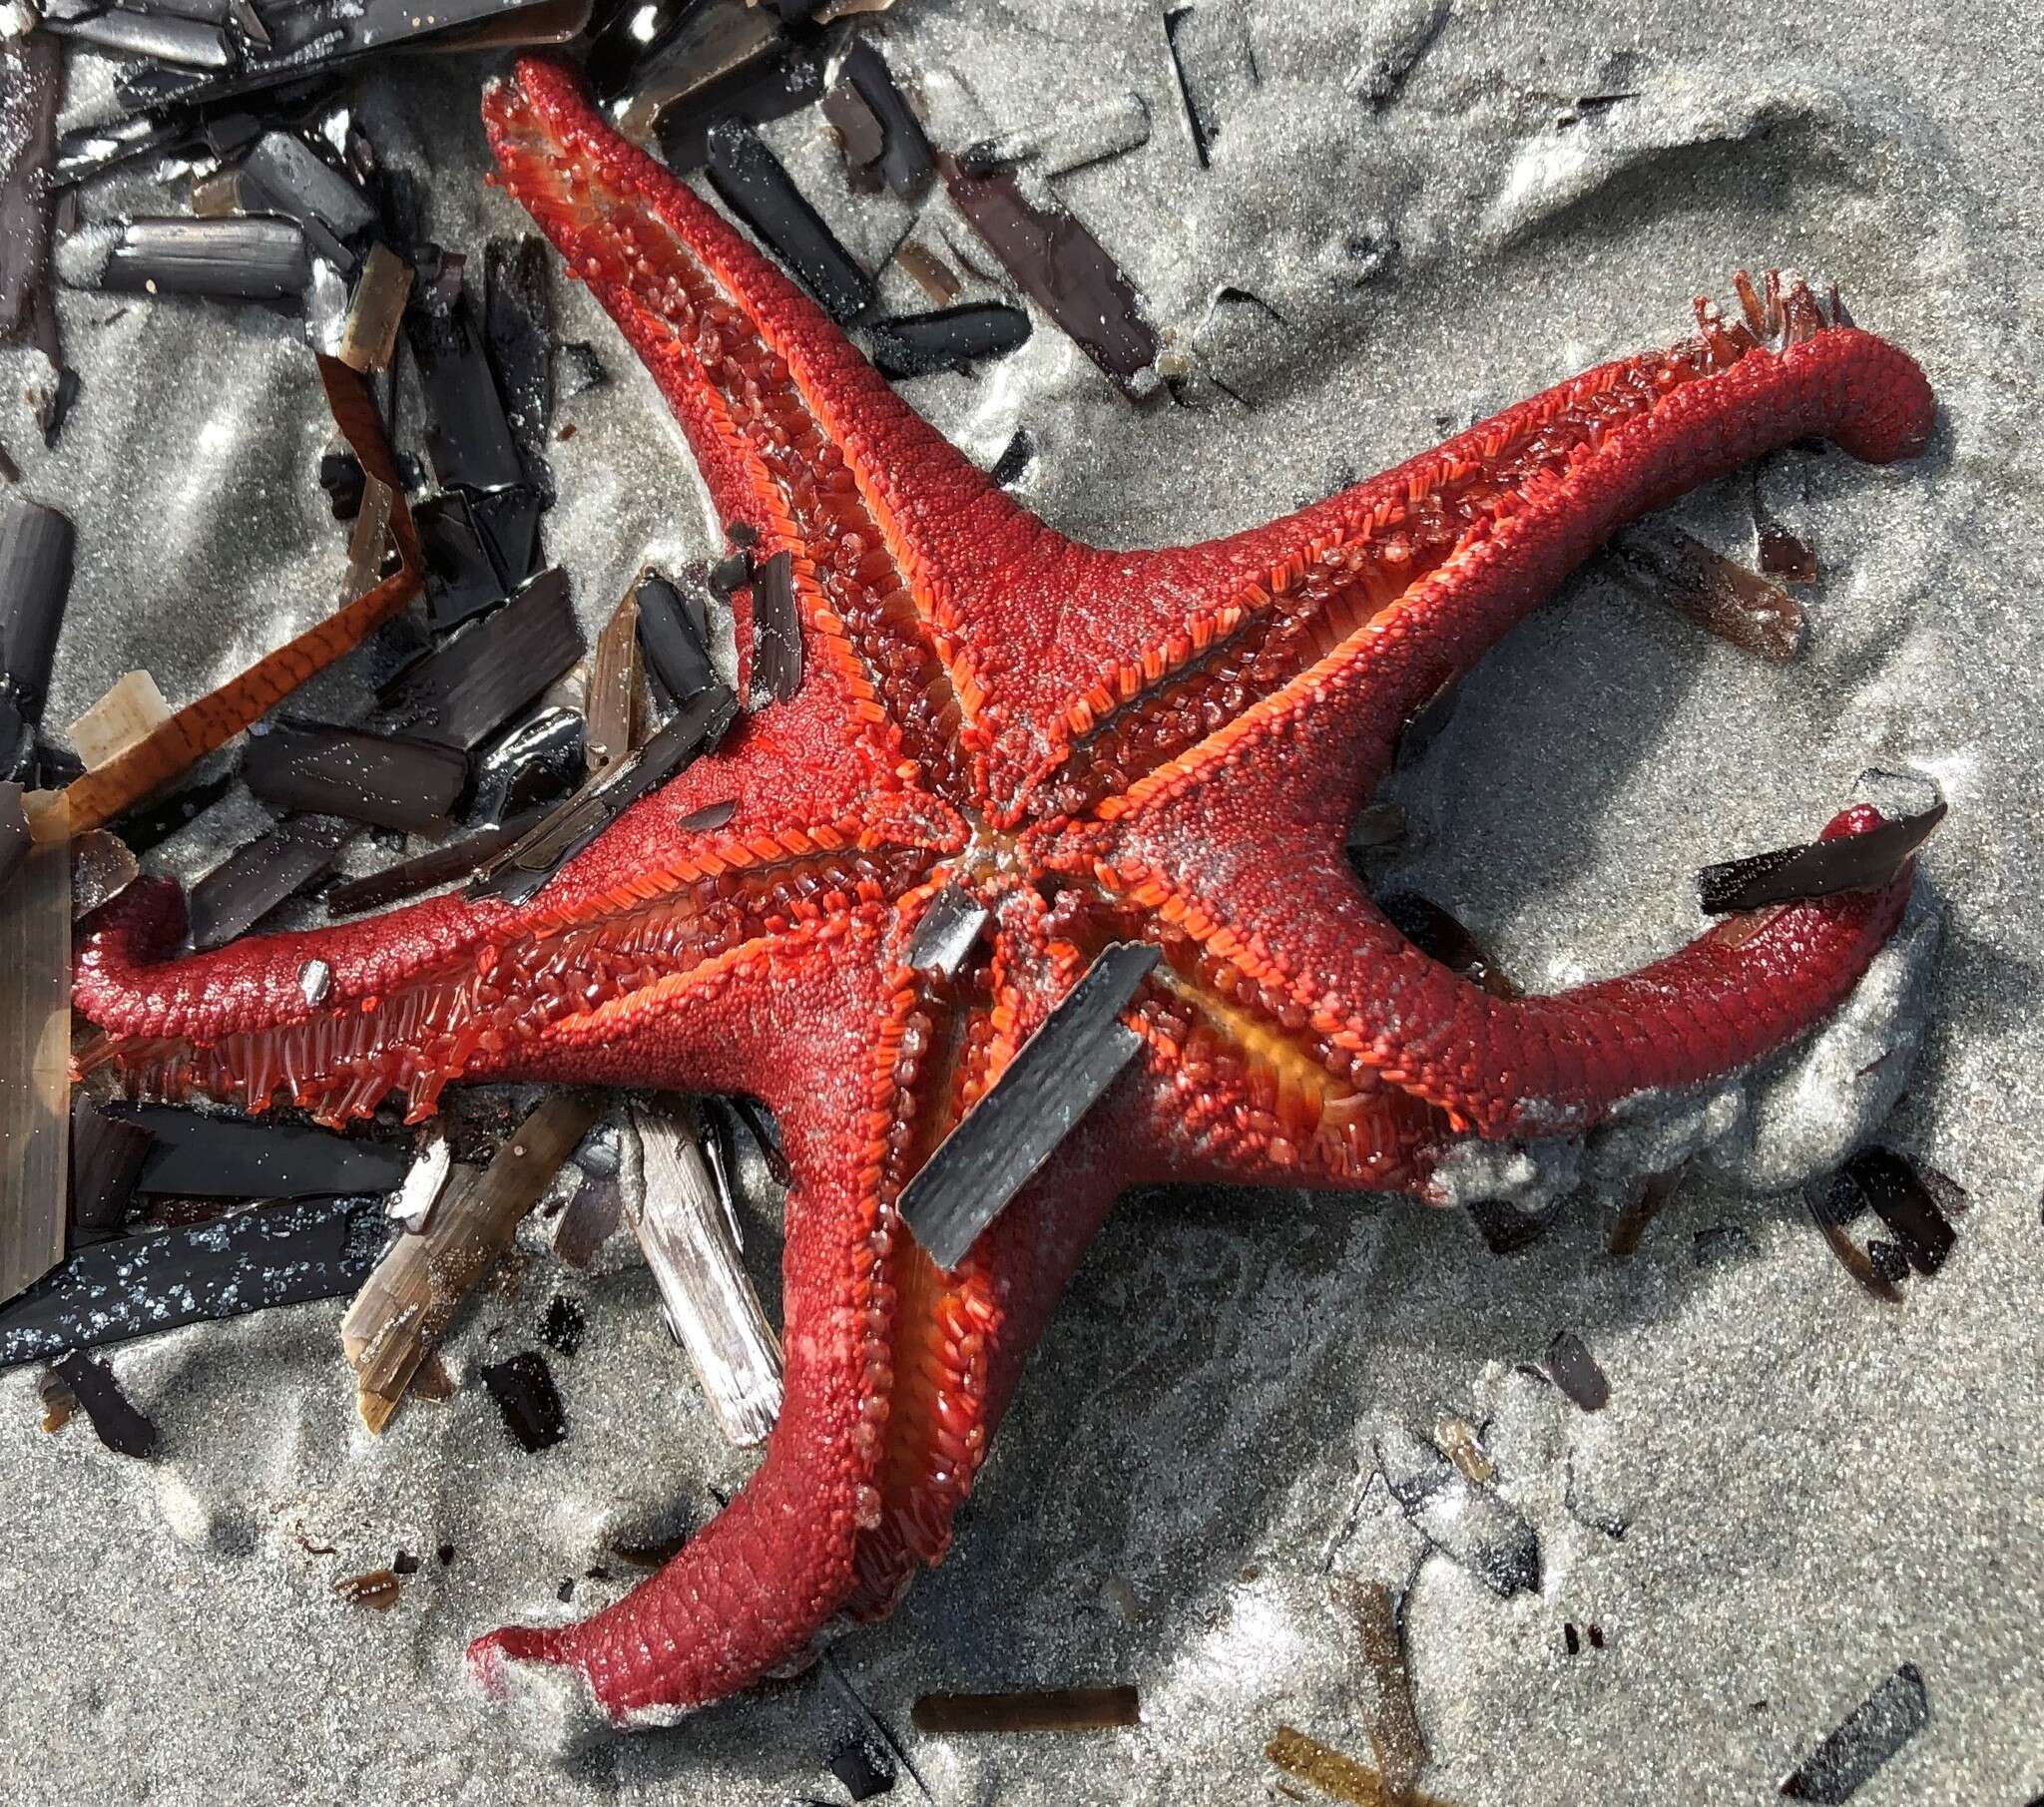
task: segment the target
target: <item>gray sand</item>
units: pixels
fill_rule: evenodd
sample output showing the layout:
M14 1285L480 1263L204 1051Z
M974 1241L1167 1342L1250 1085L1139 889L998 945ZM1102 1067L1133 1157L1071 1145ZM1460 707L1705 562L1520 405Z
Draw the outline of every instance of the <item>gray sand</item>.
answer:
M1023 493L1060 527L1109 543L1158 543L1251 524L1426 446L1447 430L1604 357L1671 339L1736 264L1791 263L1839 278L1858 317L1922 359L1944 406L1927 455L1888 471L1790 451L1760 471L1769 508L1821 552L1808 657L1768 669L1586 573L1476 672L1431 753L1396 785L1419 830L1397 872L1457 911L1524 983L1553 987L1638 964L1694 933L1693 869L1813 831L1872 765L1933 773L1954 806L1925 863L1921 1048L1885 1133L1962 1181L1974 1200L1950 1266L1887 1309L1853 1287L1784 1188L1872 1106L1849 1085L1845 1044L1776 1075L1747 1142L1686 1186L1628 1265L1610 1261L1594 1197L1527 1253L1493 1258L1463 1215L1370 1198L1179 1193L1130 1200L1090 1254L987 1467L952 1561L835 1656L944 1805L1276 1800L1262 1744L1280 1722L1366 1756L1353 1636L1326 1604L1329 1568L1404 1585L1429 1789L1456 1802L1753 1803L1902 1660L1924 1673L1932 1719L1857 1800L2020 1804L2044 1788L2044 1457L2039 1457L2040 888L2034 742L2044 662L2030 413L2039 369L2040 53L2002 6L1583 6L1254 4L1255 90L1229 93L1211 169L1194 161L1157 7L1082 0L902 0L882 29L946 143L1145 94L1150 143L1058 185L1135 277L1193 370L1184 408L1133 409L1047 324L1007 363L910 386L915 404L984 462L1025 422L1042 448ZM44 1437L31 1373L0 1377L0 1796L11 1802L779 1802L843 1798L821 1758L853 1719L836 1680L812 1675L626 1741L492 1708L462 1678L463 1641L505 1618L552 1617L569 1577L580 1612L624 1584L604 1547L703 1519L743 1477L660 1326L645 1269L615 1245L586 1277L536 1254L454 1342L455 1400L409 1407L379 1443L355 1425L328 1306L195 1328L115 1353L122 1382L165 1432L156 1463L111 1457L81 1424ZM30 361L0 361L0 431L35 493L79 515L82 557L52 718L66 720L133 664L181 702L327 608L342 552L313 475L327 428L294 326L256 313L69 294L64 317L87 391L59 452L43 454L21 401ZM579 289L562 297L564 335L595 340L619 379L568 404L549 539L594 621L645 558L707 553L711 529L677 432ZM1371 1473L1374 1434L1453 1413L1485 1425L1505 1497L1538 1533L1542 1583L1503 1601L1421 1540ZM520 222L477 186L476 60L420 61L383 80L364 115L389 154L433 168L432 227L456 245ZM1142 1728L1088 1738L928 1739L906 1729L922 1691L1136 1680ZM524 1346L557 1287L590 1305L583 1353L555 1361L574 1432L539 1458L508 1443L473 1368ZM822 206L875 254L889 223L851 206L814 115L773 134ZM1611 1406L1592 1417L1518 1371L1568 1326L1610 1375ZM1677 518L1735 556L1750 556L1746 476L1690 498ZM339 1603L331 1585L404 1548L427 1559L386 1616ZM1848 1031L1873 1050L1916 1031L1899 970ZM770 1273L776 1236L771 1188L752 1174L751 1259ZM183 205L139 180L89 211ZM1282 320L1210 300L1223 284L1255 291ZM1563 1622L1601 1627L1605 1647L1565 1654Z

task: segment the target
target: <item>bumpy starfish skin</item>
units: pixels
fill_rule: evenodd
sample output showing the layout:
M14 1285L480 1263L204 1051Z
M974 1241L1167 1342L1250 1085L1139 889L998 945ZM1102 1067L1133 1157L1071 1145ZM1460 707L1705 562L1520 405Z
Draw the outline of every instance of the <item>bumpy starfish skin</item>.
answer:
M616 1718L663 1717L797 1661L831 1622L883 1613L919 1565L935 1562L1026 1356L1088 1238L1124 1186L1183 1178L1417 1190L1453 1140L1581 1130L1629 1093L1702 1081L1762 1056L1833 1009L1899 918L1909 882L1730 920L1646 971L1548 998L1498 999L1422 957L1377 912L1343 860L1343 827L1385 768L1402 721L1478 657L1618 524L1782 442L1817 433L1872 461L1920 448L1933 401L1914 363L1794 288L1751 300L1745 326L1700 308L1698 338L1588 371L1392 471L1265 528L1181 550L1109 553L1069 542L1014 503L904 405L822 313L687 188L609 132L559 69L529 62L484 107L502 178L616 319L674 404L723 516L792 554L806 677L795 698L747 718L722 749L637 806L523 909L447 896L370 921L165 962L181 928L175 892L139 889L80 955L76 1003L111 1034L95 1054L141 1088L264 1108L279 1094L342 1124L399 1090L418 1119L450 1078L524 1078L755 1093L777 1113L796 1177L786 1209L786 1403L762 1468L736 1502L658 1576L584 1624L496 1632L476 1654L574 1664ZM1104 945L1133 937L1164 951L1127 1017L1145 1048L1064 1148L947 1276L911 1243L894 1210L903 1183ZM948 980L906 966L911 931L947 883L976 893L994 916L979 953ZM728 827L692 833L678 824L722 798L738 803ZM325 1002L307 1005L298 972L314 956L332 972ZM1857 809L1825 831L1848 835L1879 820Z

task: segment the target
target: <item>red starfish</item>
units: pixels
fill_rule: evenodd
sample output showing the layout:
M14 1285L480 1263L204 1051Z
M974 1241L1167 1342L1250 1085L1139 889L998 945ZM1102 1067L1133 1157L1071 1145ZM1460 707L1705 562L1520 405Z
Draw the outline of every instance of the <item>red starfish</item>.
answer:
M1791 285L1731 326L1702 305L1697 339L1587 371L1392 471L1262 529L1180 550L1116 553L1073 544L1024 511L920 420L806 298L687 188L606 128L561 69L528 61L484 106L502 177L617 320L678 411L722 513L792 556L807 678L793 700L748 718L725 747L637 806L523 909L445 896L383 918L157 965L179 928L174 892L129 902L79 958L76 999L133 1079L263 1109L277 1090L338 1123L397 1088L421 1118L447 1079L512 1077L758 1094L777 1113L796 1176L786 1209L786 1403L764 1464L747 1488L662 1574L582 1625L495 1632L476 1652L575 1665L614 1717L658 1717L727 1694L799 1657L834 1619L882 1614L920 1564L935 1562L1026 1356L1088 1239L1122 1188L1167 1179L1416 1189L1456 1139L1580 1131L1629 1093L1702 1081L1768 1053L1833 1008L1898 920L1909 882L1734 919L1645 971L1552 997L1500 1000L1422 957L1376 911L1343 860L1343 827L1384 770L1403 720L1473 662L1619 523L1784 441L1818 433L1873 461L1921 447L1933 399L1914 363ZM1125 1017L1145 1047L1084 1125L948 1275L907 1238L894 1209L901 1186L1104 945L1148 939L1164 956ZM992 912L983 952L950 980L910 969L904 950L930 899L955 883ZM688 832L684 817L735 796L728 827ZM317 1009L298 985L309 958L332 974ZM1879 820L1859 809L1824 831L1844 836Z

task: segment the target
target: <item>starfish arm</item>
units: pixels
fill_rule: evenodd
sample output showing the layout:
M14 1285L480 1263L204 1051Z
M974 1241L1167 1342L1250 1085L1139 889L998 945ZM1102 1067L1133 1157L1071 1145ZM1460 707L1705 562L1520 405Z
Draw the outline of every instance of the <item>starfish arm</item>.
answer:
M506 1628L477 1641L471 1661L492 1678L506 1658L569 1665L583 1674L602 1707L619 1722L663 1720L802 1661L838 1621L884 1614L920 1565L936 1561L1025 1357L1118 1183L1101 1157L1062 1150L953 1274L937 1271L900 1226L894 1204L902 1181L948 1115L954 1068L938 1058L951 1008L885 952L889 911L874 909L847 919L827 950L814 936L735 961L730 981L689 981L688 1012L715 1014L753 1048L730 1081L763 1093L775 1112L795 1175L787 1203L784 1294L785 1402L761 1468L731 1505L662 1572L611 1607L578 1625ZM546 1061L549 1073L600 1078L657 1067L676 997L562 1029ZM757 1053L763 1034L774 1042L770 1060Z
M1207 766L1270 754L1302 771L1314 805L1343 821L1381 774L1403 720L1462 673L1620 524L1772 448L1803 436L1826 436L1860 458L1884 462L1921 449L1934 406L1924 375L1902 351L1825 313L1799 284L1775 301L1779 333L1727 328L1700 304L1704 335L1680 346L1603 365L1513 407L1423 456L1270 526L1182 551L1129 556L1125 581L1138 598L1130 619L1143 620L1153 594L1199 599L1165 634L1123 657L1053 724L1032 788L1031 811L1113 815L1137 809Z
M858 717L900 758L914 762L942 795L963 797L987 738L976 718L983 688L958 635L960 596L1030 546L1058 540L915 414L817 306L687 186L609 128L563 68L529 59L485 97L485 122L504 186L529 211L626 333L679 416L721 513L761 534L760 559L783 548L791 554L808 664L842 671Z

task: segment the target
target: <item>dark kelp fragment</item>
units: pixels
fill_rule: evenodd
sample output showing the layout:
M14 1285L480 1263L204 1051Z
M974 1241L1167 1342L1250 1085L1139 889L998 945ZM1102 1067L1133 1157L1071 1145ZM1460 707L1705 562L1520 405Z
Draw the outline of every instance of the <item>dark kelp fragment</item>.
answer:
M816 53L793 46L771 56L756 59L701 87L694 88L665 108L655 128L660 160L679 175L703 168L710 159L709 134L718 124L737 119L754 127L794 113L816 102L823 92L822 69Z
M315 1129L226 1116L169 1106L113 1104L107 1115L147 1130L155 1138L138 1183L141 1191L228 1198L284 1198L388 1191L400 1185L410 1164L408 1148Z
M0 697L12 702L17 720L32 725L40 720L71 582L75 536L71 521L58 510L29 501L17 493L0 502ZM0 737L0 778L14 775L16 753L11 736Z
M972 894L952 883L930 900L912 935L906 957L909 967L948 978L955 975L979 940L990 913Z
M1886 821L1866 832L1779 849L1703 868L1697 880L1701 906L1706 914L1724 914L1879 887L1887 883L1944 818L1948 807L1941 799L1924 811Z
M495 373L507 422L529 476L538 481L545 471L544 451L552 415L552 313L548 255L545 240L534 233L489 238L485 252L484 342L488 359Z
M799 687L802 672L800 627L793 587L791 553L784 549L758 566L753 579L753 652L749 707L755 709L791 698Z
M726 799L703 806L680 819L675 825L678 832L710 832L727 826L737 813L737 799Z
M500 1363L483 1366L479 1374L499 1409L508 1432L527 1453L537 1453L564 1441L568 1430L565 1412L545 1357L537 1351L523 1351Z
M1863 1200L1851 1179L1842 1172L1811 1179L1801 1190L1804 1203L1821 1234L1841 1264L1864 1289L1885 1303L1899 1304L1902 1298L1893 1278L1883 1275L1846 1232L1844 1225L1863 1207Z
M380 1197L356 1196L284 1202L229 1214L199 1225L115 1237L82 1249L31 1291L0 1308L0 1367L41 1358L67 1347L107 1344L194 1322L343 1295L358 1286L373 1264L387 1230Z
M434 631L445 634L500 605L510 589L478 527L471 499L461 491L449 490L421 501L413 512L425 565L425 586L429 616Z
M764 1108L750 1098L739 1096L726 1101L746 1128L755 1144L759 1148L770 1176L776 1184L785 1187L792 1183L792 1170L779 1141L776 1130Z
M996 303L975 303L923 314L896 317L875 322L870 329L871 359L884 376L896 379L965 368L976 358L1002 356L1022 345L1030 335L1029 316L1022 310Z
M1023 477L1036 456L1035 442L1027 428L1017 428L989 473L993 483L1004 488L1011 487Z
M671 580L649 567L640 574L632 594L637 606L636 632L647 670L672 705L685 705L719 681L710 654L706 631L707 609L701 596L686 596Z
M466 880L534 827L544 811L530 810L508 820L504 824L443 847L435 848L372 874L334 884L325 893L326 909L334 916L372 910L437 887Z
M428 246L420 259L414 302L405 315L405 325L425 396L429 418L428 453L440 487L487 491L518 484L525 475L465 288L461 256Z
M74 1235L81 1242L120 1232L154 1137L144 1126L104 1114L84 1091L76 1091L71 1108L70 1212Z
M1779 1786L1781 1797L1830 1807L1846 1801L1930 1721L1930 1706L1922 1675L1913 1663L1903 1662Z
M632 804L676 775L699 755L715 748L737 713L736 697L719 682L685 705L629 758L594 778L469 883L468 895L494 897L514 905L528 901L568 862Z
M246 155L239 169L239 191L243 208L247 213L278 215L298 223L314 254L325 259L344 275L351 273L359 260L356 246L378 223L375 209L354 182L327 163L300 138L283 130L264 131Z
M341 848L358 832L357 825L337 817L321 815L289 815L256 840L239 849L195 886L189 898L190 933L194 948L204 951L225 945L265 917L272 909L331 870Z
M764 63L787 47L772 11L736 0L653 0L653 4L624 9L592 48L592 77L601 76L604 92L618 96L614 116L621 134L650 147L655 130L671 111L695 118L716 105L718 95L765 73Z
M1626 1204L1612 1224L1607 1239L1607 1252L1616 1261L1627 1261L1635 1254L1647 1228L1666 1206L1680 1186L1686 1171L1686 1163L1664 1172L1644 1176L1634 1181Z
M1199 0L1198 4L1167 11L1163 20L1198 160L1203 169L1208 167L1226 115L1259 80L1246 15L1236 0Z
M1393 1803L1405 1798L1427 1761L1426 1747L1417 1720L1410 1674L1407 1666L1397 1600L1382 1582L1363 1582L1337 1576L1330 1582L1331 1597L1346 1611L1357 1629L1369 1682L1361 1692L1362 1714L1386 1795Z
M61 1L46 8L42 21L48 29L121 54L151 59L158 64L197 71L222 71L232 67L236 56L228 32L218 24L169 12L148 12L115 6L96 11Z
M1956 1239L1956 1232L1925 1179L1907 1158L1889 1149L1876 1147L1863 1150L1846 1161L1843 1172L1893 1234L1907 1262L1918 1274L1927 1276L1940 1270Z
M1420 952L1496 997L1514 998L1519 992L1464 925L1446 909L1415 892L1396 890L1379 895L1376 902L1386 917Z
M579 710L560 705L543 711L507 732L479 758L471 818L481 823L496 824L562 798L579 784L585 772L584 718Z
M1390 1793L1382 1779L1367 1767L1289 1726L1281 1726L1266 1745L1266 1756L1274 1765L1333 1798L1361 1807L1449 1807L1448 1803L1421 1791L1409 1790L1401 1796Z
M145 1460L155 1455L160 1441L157 1427L132 1404L121 1389L110 1367L80 1350L74 1350L54 1364L54 1372L64 1381L89 1419L102 1444L114 1453Z
M1042 210L1026 199L1013 176L1002 172L976 177L965 174L953 159L941 158L938 165L954 202L1021 287L1133 399L1149 393L1157 386L1154 366L1161 342L1144 316L1143 303L1123 272L1085 226L1067 213Z
M929 1257L947 1270L955 1266L979 1235L1098 1100L1140 1048L1140 1038L1119 1019L1160 955L1155 946L1119 943L1105 949L903 1189L899 1213Z
M57 151L56 121L62 89L62 48L44 34L15 32L0 39L0 344L32 343L45 352L52 364L61 364L57 319L49 278L51 187Z
M363 729L283 722L251 737L244 763L244 779L256 797L281 809L329 814L418 834L443 834L468 779L468 760L460 750L432 740L380 734Z
M916 1729L929 1735L1103 1730L1136 1725L1141 1722L1139 1694L1132 1684L990 1693L936 1693L920 1696L914 1703L911 1718Z
M935 174L932 153L919 121L893 81L883 56L870 42L860 38L845 55L841 65L842 81L850 84L877 124L884 142L876 161L879 175L897 198L911 203L919 199Z
M754 128L743 120L726 118L708 130L709 177L718 195L809 290L838 324L849 323L869 307L874 297L872 282L798 190Z
M343 1602L381 1612L387 1611L398 1602L401 1592L401 1580L394 1570L385 1568L343 1579L333 1583L333 1591Z
M624 757L633 747L640 661L638 636L639 608L635 593L627 592L599 634L591 660L584 701L584 749L586 773L593 776Z
M571 1357L577 1353L586 1334L587 1314L580 1302L566 1294L557 1293L552 1296L540 1329L541 1339L558 1353Z
M1733 646L1780 664L1794 660L1803 646L1806 625L1801 605L1779 586L1740 567L1683 530L1663 521L1648 521L1621 530L1610 543L1610 569L1637 596L1666 605Z
M1584 1411L1593 1413L1603 1410L1610 1398L1609 1381L1578 1333L1565 1329L1556 1333L1546 1353L1545 1368L1559 1390Z
M1483 1197L1471 1201L1466 1208L1490 1251L1497 1255L1509 1255L1530 1246L1546 1233L1553 1220L1553 1211L1533 1215L1503 1198Z
M886 143L880 121L850 80L841 77L826 91L821 104L822 113L835 130L852 187L862 193L877 193L880 186L878 164Z
M476 746L580 659L585 647L569 596L566 573L555 567L528 582L503 608L455 634L398 677L387 695L389 725L468 751Z
M1541 1576L1541 1549L1536 1531L1521 1515L1490 1488L1471 1483L1435 1448L1403 1427L1391 1424L1378 1433L1374 1445L1378 1468L1394 1501L1430 1544L1454 1560L1502 1597L1539 1588Z
M852 1802L861 1803L891 1791L896 1781L896 1768L891 1752L863 1731L855 1731L840 1739L826 1759L828 1768L844 1788Z
M310 263L303 231L294 221L262 217L205 219L139 218L121 223L94 285L113 292L198 295L219 299L297 303L310 277Z

